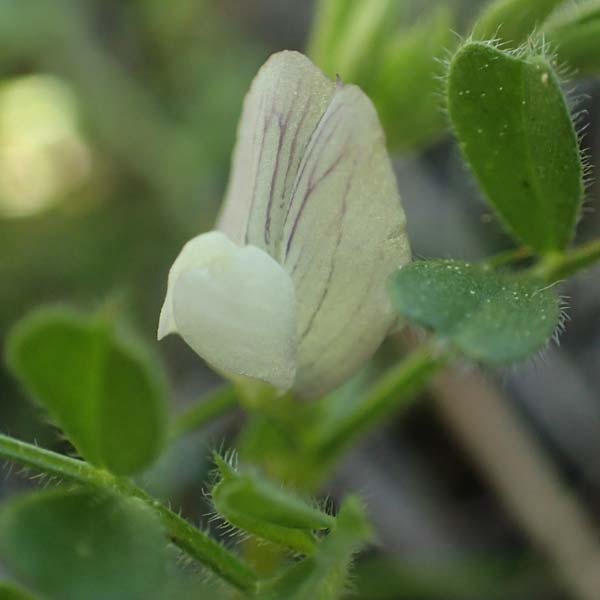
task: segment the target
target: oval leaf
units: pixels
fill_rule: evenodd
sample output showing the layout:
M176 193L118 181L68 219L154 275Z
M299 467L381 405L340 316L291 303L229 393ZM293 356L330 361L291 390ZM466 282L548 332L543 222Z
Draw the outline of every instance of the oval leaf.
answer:
M157 455L163 442L165 425L165 387L161 370L137 343L118 334L108 322L63 309L42 309L21 321L13 330L8 341L8 364L32 396L44 407L86 460L120 474L130 474L147 466Z
M491 271L479 265L450 260L418 261L401 269L395 277L392 288L392 297L399 312L416 323L431 329L441 336L450 339L466 356L493 364L510 362L525 358L544 346L557 328L560 318L560 308L558 300L552 290L544 287L537 280Z
M14 501L0 512L0 555L14 575L25 582L49 600L159 600L164 597L166 574L166 546L161 528L154 514L137 500L127 500L106 495L100 496L98 490L68 492L61 490L34 494Z
M584 193L583 172L576 134L566 102L555 74L544 57L537 55L517 55L501 51L485 43L472 42L464 45L452 59L448 79L448 105L450 118L464 155L474 172L487 197L511 232L525 244L542 253L565 248L572 237Z

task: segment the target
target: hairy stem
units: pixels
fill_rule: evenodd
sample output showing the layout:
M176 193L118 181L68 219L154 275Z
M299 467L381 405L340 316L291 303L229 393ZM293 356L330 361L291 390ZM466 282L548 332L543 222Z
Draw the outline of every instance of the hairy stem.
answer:
M13 438L0 434L0 457L55 477L86 485L103 486L110 486L115 479L110 473L96 468L86 462L65 456Z
M193 526L186 520L128 480L124 479L117 482L117 489L126 495L138 498L154 509L157 513L171 539L179 548L238 589L249 594L255 594L257 587L257 577L253 571L219 543L200 530Z
M4 435L0 435L0 457L19 463L29 468L76 483L110 489L127 496L140 499L155 511L161 520L168 535L179 548L241 591L254 594L257 586L257 577L248 566L202 531L194 527L181 517L170 510L163 504L152 497L128 479L115 476L108 472L97 468L83 461L71 458Z

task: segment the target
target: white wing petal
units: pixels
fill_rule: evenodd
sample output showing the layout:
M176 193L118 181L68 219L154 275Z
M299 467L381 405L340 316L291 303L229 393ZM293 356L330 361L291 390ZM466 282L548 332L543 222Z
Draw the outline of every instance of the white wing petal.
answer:
M239 247L226 238L222 233L213 232L197 237L186 245L171 270L167 295L161 316L159 337L174 332L179 333L188 344L194 350L218 371L251 377L265 381L280 389L288 390L294 382L296 366L296 305L294 287L289 275L278 263L262 250L251 246Z
M311 137L331 100L336 86L304 56L296 52L284 51L271 56L256 76L246 97L238 130L237 144L234 153L228 191L218 227L237 243L256 245L274 256L279 252L283 219L288 207L299 166Z
M160 340L170 334L177 332L173 311L173 292L176 280L185 270L204 265L228 255L232 254L238 249L236 245L220 232L212 231L197 236L186 243L174 262L169 272L166 297L161 310L157 338Z
M377 349L394 320L388 296L388 279L397 268L410 260L410 251L405 229L405 219L393 171L386 151L384 136L373 105L358 87L339 85L304 154L292 192L292 197L284 218L284 235L278 260L293 277L298 301L299 341L298 371L295 385L301 395L310 396L322 394L345 380Z

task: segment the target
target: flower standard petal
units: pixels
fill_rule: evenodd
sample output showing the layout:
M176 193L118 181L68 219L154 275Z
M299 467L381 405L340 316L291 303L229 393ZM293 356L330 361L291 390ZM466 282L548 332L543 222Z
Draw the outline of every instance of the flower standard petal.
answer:
M188 263L187 267L180 271L173 283L171 300L172 312L176 332L201 356L218 371L259 379L285 391L293 385L296 368L296 307L294 287L290 277L277 262L262 250L251 246L241 247L225 244L223 255L195 266Z
M282 224L291 198L291 194L301 161L312 135L335 93L336 85L299 52L283 51L271 56L257 74L246 97L239 126L226 198L217 227L237 243L256 245L275 257L282 240Z
M392 167L386 151L384 135L372 103L358 87L339 84L335 94L312 136L303 158L284 222L283 241L278 259L293 278L298 301L299 349L296 389L303 397L320 395L337 386L354 373L375 352L395 319L387 293L388 279L395 270L410 260L410 250L405 227L405 219Z

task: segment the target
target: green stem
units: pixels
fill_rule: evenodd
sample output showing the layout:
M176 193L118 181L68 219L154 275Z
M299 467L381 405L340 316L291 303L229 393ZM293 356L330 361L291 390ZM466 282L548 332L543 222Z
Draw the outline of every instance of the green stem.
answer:
M584 245L567 252L548 255L533 269L533 274L539 277L549 284L564 279L592 266L596 263L600 261L600 239L596 239Z
M176 439L202 427L237 406L238 402L237 394L233 385L223 385L202 398L193 406L176 417L170 431L170 435L171 439Z
M215 573L243 592L253 595L257 589L257 576L253 571L219 543L200 530L193 526L186 520L169 509L162 503L128 480L122 480L117 483L117 487L121 493L138 498L151 507L156 511L171 539L177 546L187 554L209 568Z
M510 249L490 257L484 261L483 265L493 269L521 261L532 256L532 250L525 246L521 246L521 247Z
M405 409L420 390L426 386L432 377L447 361L449 357L436 349L424 344L380 378L360 405L344 418L319 428L307 441L323 459L330 460L334 459L358 437L366 433L401 409Z
M44 473L80 484L112 489L124 495L140 499L154 510L161 520L170 538L179 548L217 574L241 591L251 594L256 591L257 577L248 566L202 531L194 527L126 478L117 477L106 471L94 467L86 462L68 457L4 435L0 435L0 457L16 462Z
M0 434L0 457L53 476L87 485L100 486L110 486L114 480L114 476L107 472L93 467L88 463L59 454L19 440Z

